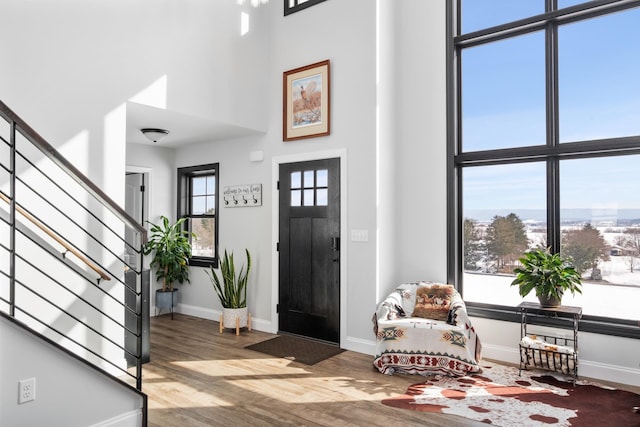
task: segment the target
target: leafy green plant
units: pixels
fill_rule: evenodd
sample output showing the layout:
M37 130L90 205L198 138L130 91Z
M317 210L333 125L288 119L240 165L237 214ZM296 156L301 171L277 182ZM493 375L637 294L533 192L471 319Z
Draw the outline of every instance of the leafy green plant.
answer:
M221 303L224 308L242 308L246 307L246 296L248 276L251 268L251 257L249 251L245 249L247 260L246 271L242 265L236 277L236 272L233 253L229 253L225 250L223 259L221 260L220 267L221 279L217 274L214 268L210 266L210 272L207 272Z
M162 280L163 286L162 288L163 292L172 291L174 282L190 282L189 277L189 259L191 256L191 246L189 237L196 238L195 234L183 229L184 218L179 219L176 223L170 224L169 220L166 216L161 216L162 224L159 225L148 222L151 226L151 235L144 247L144 254L149 256L153 251L153 257L150 266L157 268L156 273L156 281Z
M568 260L557 253L553 254L547 249L536 249L526 253L519 261L523 266L515 268L516 278L512 281L511 286L519 285L519 293L523 298L535 289L536 296L544 298L557 298L559 301L566 290L573 294L578 293L582 294L581 285L581 276Z

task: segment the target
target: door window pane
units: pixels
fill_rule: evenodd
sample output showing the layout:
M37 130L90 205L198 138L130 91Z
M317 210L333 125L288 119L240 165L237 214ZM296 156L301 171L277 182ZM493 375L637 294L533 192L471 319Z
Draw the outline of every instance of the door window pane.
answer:
M324 169L320 170L316 170L317 181L316 186L319 187L327 187L328 185L328 170Z
M637 295L640 288L640 175L637 168L640 161L640 155L589 159L567 160L560 163L561 203L561 250L564 255L572 257L575 266L583 277L583 295L563 296L563 304L582 306L585 314L617 318L640 319L637 301Z
M302 195L301 190L292 190L291 193L291 203L290 201L291 206L296 207L297 207L301 206L302 202Z
M640 57L634 47L640 43L640 9L634 9L559 27L559 69L560 141L565 142L630 136L640 134L640 80L637 75L640 64Z
M294 189L298 189L301 188L301 172L292 172L291 175L291 184L290 188Z
M309 171L305 171L304 174L304 186L305 188L309 188L314 187L315 180L314 179L314 172L315 171L311 170Z
M545 99L545 73L544 34L540 32L466 49L462 53L462 140L463 152L546 144Z
M518 305L522 299L518 293L517 287L510 287L513 277L513 270L518 264L518 259L530 248L546 245L547 226L546 221L546 197L545 193L546 167L544 163L527 163L467 168L464 170L463 185L463 252L464 290L465 300L484 303L511 305Z
M328 190L326 189L317 189L316 192L317 201L316 204L318 206L328 206Z
M314 190L312 189L305 189L304 192L304 206L314 206L315 203L314 198Z

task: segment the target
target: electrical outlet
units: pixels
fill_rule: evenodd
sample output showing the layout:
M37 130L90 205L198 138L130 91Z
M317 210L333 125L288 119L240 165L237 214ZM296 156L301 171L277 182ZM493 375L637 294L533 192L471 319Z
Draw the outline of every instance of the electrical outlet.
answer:
M35 400L36 396L36 378L30 378L23 380L19 381L19 404L27 403L27 402Z

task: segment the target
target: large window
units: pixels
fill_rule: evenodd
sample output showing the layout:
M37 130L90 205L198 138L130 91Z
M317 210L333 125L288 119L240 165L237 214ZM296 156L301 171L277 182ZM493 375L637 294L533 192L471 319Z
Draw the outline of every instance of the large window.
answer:
M527 250L543 246L571 257L583 278L583 295L565 296L563 304L583 306L587 330L639 337L640 304L640 79L636 78L640 63L637 45L640 40L640 1L600 1L550 0L527 1L491 0L450 0L449 106L450 200L450 254L449 275L477 314L506 319L521 299L516 288L510 286L518 259Z
M325 1L326 0L284 0L284 15L286 16L293 13L303 10L309 7Z
M197 236L192 241L192 257L189 264L199 266L207 266L212 265L217 268L218 258L218 228L219 222L217 214L218 198L219 167L217 163L178 169L178 216L187 218L186 227Z

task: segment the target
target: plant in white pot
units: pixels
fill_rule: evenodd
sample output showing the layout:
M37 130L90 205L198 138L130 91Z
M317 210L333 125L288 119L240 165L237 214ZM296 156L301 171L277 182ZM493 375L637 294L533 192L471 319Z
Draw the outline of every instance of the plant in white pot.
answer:
M249 251L245 249L247 260L246 268L242 266L236 276L236 270L233 253L229 254L226 250L220 264L221 279L218 275L213 267L210 267L210 272L207 272L217 295L223 308L223 312L220 321L220 332L226 327L232 327L236 329L236 334L239 334L239 328L246 327L251 330L250 315L248 314L246 298L248 277L251 266L251 257Z
M159 225L148 222L151 226L151 235L144 247L144 255L154 254L149 266L156 268L156 281L162 281L162 289L156 290L156 308L171 308L172 312L176 302L175 295L177 289L173 286L175 282L182 283L189 282L189 259L192 253L189 237L195 238L195 234L184 229L183 224L186 218L182 218L171 225L167 217L161 216L162 223Z

